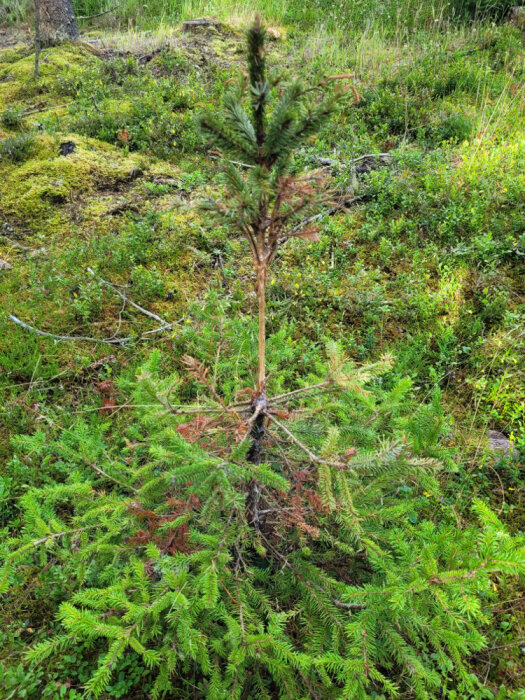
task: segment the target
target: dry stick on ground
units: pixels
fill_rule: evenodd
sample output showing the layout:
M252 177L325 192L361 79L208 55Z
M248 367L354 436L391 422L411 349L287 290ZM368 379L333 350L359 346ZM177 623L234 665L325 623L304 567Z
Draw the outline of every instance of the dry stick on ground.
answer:
M311 461L318 464L324 464L340 468L347 468L349 465L343 462L334 461L322 458L316 455L295 436L293 434L288 428L275 418L272 414L268 413L267 415L270 421L274 423L306 454L307 454Z
M24 322L13 314L9 314L9 319L26 330L30 331L40 336L47 337L55 340L74 341L78 340L83 341L95 342L105 344L116 345L120 345L130 341L132 338L130 337L118 339L101 339L92 337L80 336L59 335L44 331L41 330Z
M112 289L123 301L125 305L129 305L136 309L148 317L158 321L161 325L154 329L144 332L137 337L130 336L122 338L100 338L81 336L75 336L55 334L38 329L23 321L13 314L9 314L9 319L26 330L36 333L38 335L51 338L55 340L74 341L83 341L94 342L111 345L122 345L134 340L144 339L153 334L159 333L172 328L183 319L170 323L160 317L156 314L146 309L129 299L125 293L121 291L114 285L101 278L98 278L102 283ZM88 271L91 275L96 276L92 269L88 267ZM120 313L121 316L123 308Z
M100 338L81 336L74 336L55 334L41 330L28 324L12 314L9 314L9 319L14 323L20 326L26 330L30 331L38 335L60 341L84 341L112 345L123 345L134 340L139 340L144 339L149 335L165 331L173 327L177 322L169 324L165 324L155 329L143 333L137 336L130 336L122 338Z
M160 407L165 408L167 412L174 414L178 414L182 415L187 414L219 414L223 411L218 408L204 407L188 405L170 405L168 409L168 405L159 400L158 403L148 404L135 404L129 403L114 405L111 408L111 414L123 409L150 408ZM99 406L72 411L73 414L77 414L95 412L99 412L102 408Z
M121 3L111 8L102 12L96 14L85 16L77 16L76 19L79 20L84 20L96 18L111 13L115 11L121 7Z
M365 154L361 155L356 158L349 161L338 161L338 160L326 157L318 157L317 160L321 165L326 166L334 166L346 167L350 166L367 159L386 159L391 157L391 153L383 152L385 153Z
M118 285L113 284L98 276L99 281L110 288L131 306L135 308L145 315L159 322L164 325L171 327L174 324L170 324L160 317L152 312L145 309L131 300L122 292L118 289ZM97 277L96 273L89 266L87 269L88 273L95 277Z
M4 233L0 231L0 238L4 238L8 243L32 257L46 252L46 248L32 249L12 239ZM5 223L4 229L14 232L12 228Z
M53 110L58 109L62 109L68 107L74 103L72 102L68 103L57 105L44 107L35 109L27 110L22 113L22 118L30 115Z
M123 482L107 473L101 468L94 463L88 460L85 460L85 463L89 466L95 471L105 478L115 483L120 486L130 490L134 493L138 493L139 489L136 488L127 483Z
M349 208L355 204L366 199L367 195L361 195L348 198L344 198L337 204L325 211L309 217L293 227L283 238L279 239L279 243L283 243L290 238L295 237L300 237L299 230L300 231L310 224L315 222L325 216L330 216L347 208Z
M7 240L7 242L19 249L27 253L33 252L31 250L31 249L11 239L4 234L0 234L1 236Z

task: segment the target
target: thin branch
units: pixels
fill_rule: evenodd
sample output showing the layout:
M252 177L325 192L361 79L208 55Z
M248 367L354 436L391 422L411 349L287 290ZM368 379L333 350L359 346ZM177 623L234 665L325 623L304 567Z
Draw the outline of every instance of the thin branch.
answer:
M32 252L30 248L23 245L11 239L7 236L4 234L0 234L1 236L7 240L10 244L23 251L28 253Z
M33 332L39 336L48 337L57 340L61 340L74 341L79 340L83 341L96 342L104 344L116 345L120 345L130 341L132 338L130 337L118 339L101 339L92 337L61 335L55 334L40 330L24 322L14 315L10 314L9 319L26 330Z
M36 328L30 325L11 314L9 316L10 320L25 329L35 333L38 335L51 338L55 340L64 340L73 341L78 340L113 345L122 345L134 339L132 335L124 338L114 338L114 337L102 339L91 337L62 335L50 333ZM123 306L119 314L119 328L122 313L126 304L128 304L139 311L146 316L159 322L161 325L154 329L144 332L137 337L137 339L144 339L149 335L165 331L172 328L178 321L174 323L169 323L156 314L146 309L128 298L126 294L118 289L117 286L99 277L98 279L105 285L112 289L123 301ZM87 270L92 276L96 277L95 273L89 266Z
M289 398L298 394L327 388L333 383L333 379L327 379L320 383L304 387L285 393L270 397L268 402L270 406L274 403L285 401L289 399Z
M369 159L373 159L390 158L391 154L387 152L385 153L365 154L358 157L349 161L339 161L335 159L324 157L318 157L317 160L322 166L336 166L347 167L355 164L363 160Z
M271 414L267 414L269 419L279 427L300 449L308 455L312 462L319 464L324 464L341 468L347 468L348 464L341 462L327 460L316 455L287 429L288 428L279 421Z
M179 405L170 405L169 412L182 415L187 414L204 414L208 413L213 414L218 414L223 412L223 409L206 407ZM129 403L110 406L111 413L124 409L147 408L163 408L168 410L166 405L159 401L158 403L146 404L131 404ZM85 409L80 409L72 412L76 414L94 412L99 411L105 407L98 406Z
M57 109L61 109L69 106L73 104L73 102L66 103L59 105L51 106L40 108L24 111L22 114L22 118L33 114L40 113Z
M332 601L334 605L335 605L340 608L352 610L354 609L361 610L359 609L364 609L367 607L363 604L351 603L346 603L342 601L335 599L332 600Z
M341 202L327 210L318 214L309 217L295 226L278 241L281 243L291 237L295 237L298 232L311 223L320 219L325 216L330 216L346 208L348 208L365 199L367 195L361 195L341 200Z
M237 165L246 169L250 169L255 168L255 165L245 163L238 161L226 159L219 158L219 156L212 154L208 154L208 158L209 157L215 160L223 160L227 162L232 164Z
M349 162L353 164L369 158L390 158L391 154L387 152L383 153L371 154L365 154L358 157Z
M111 8L102 12L96 14L85 16L76 16L76 20L84 20L96 18L110 13L113 12L121 7L121 3Z
M105 478L125 488L130 490L136 494L140 490L132 486L123 482L116 478L108 474L94 463L88 460L84 460L87 465L88 465L95 471Z
M113 284L100 277L97 278L105 285L109 287L131 306L135 308L145 315L167 326L173 326L160 317L152 312L147 310L131 300ZM96 273L89 266L87 269L88 273L95 277L97 277Z
M92 93L91 98L94 105L94 106L98 113L102 114L103 113L99 106L95 97Z
M76 529L55 533L51 533L42 538L35 540L30 543L29 542L30 546L35 547L48 541L48 540L57 539L57 538L93 529L97 529L101 527L100 523Z
M38 255L46 253L46 249L44 247L36 249L32 249L10 238L6 235L0 232L0 237L4 237L7 242L25 253L30 257L34 257Z
M141 340L152 334L163 332L173 327L177 322L169 324L165 324L159 327L143 333L137 336L130 336L122 338L100 338L81 336L72 336L55 334L41 330L30 325L20 319L14 315L9 314L9 319L26 330L33 332L39 336L48 337L55 340L74 341L84 341L112 345L123 345L134 340Z

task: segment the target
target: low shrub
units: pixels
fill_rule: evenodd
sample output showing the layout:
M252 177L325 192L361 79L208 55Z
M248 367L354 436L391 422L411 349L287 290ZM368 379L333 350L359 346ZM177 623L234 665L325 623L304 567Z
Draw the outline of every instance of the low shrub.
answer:
M30 133L23 133L15 136L8 137L0 141L0 159L4 158L10 160L14 163L19 163L28 159L31 155L35 141L34 135Z

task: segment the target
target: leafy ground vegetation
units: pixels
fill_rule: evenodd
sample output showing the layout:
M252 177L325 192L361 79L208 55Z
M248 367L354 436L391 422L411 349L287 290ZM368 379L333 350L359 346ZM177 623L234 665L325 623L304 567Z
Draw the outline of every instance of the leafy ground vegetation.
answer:
M276 405L260 465L247 459L246 413L257 378L257 299L248 244L198 205L207 196L228 202L223 157L197 126L196 114L216 114L246 62L245 30L254 7L239 4L127 5L84 26L83 42L44 50L37 82L24 4L12 3L0 40L0 377L1 698L459 698L523 698L525 632L523 596L523 456L525 452L524 331L525 211L522 30L502 20L504 5L407 3L334 5L312 2L267 5L267 64L287 86L295 78L314 85L328 75L352 75L360 103L342 102L327 123L293 150L290 175L317 169L348 204L317 219L318 231L280 246L267 280L267 389ZM178 21L205 14L221 18L184 32ZM86 2L75 7L82 16L107 9L101 2ZM509 437L511 446L495 452L489 430Z

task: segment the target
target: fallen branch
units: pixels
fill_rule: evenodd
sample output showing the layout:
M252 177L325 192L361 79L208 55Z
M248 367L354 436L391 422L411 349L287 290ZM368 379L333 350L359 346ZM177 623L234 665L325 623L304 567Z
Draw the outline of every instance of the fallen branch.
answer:
M30 249L30 248L21 244L16 241L11 239L4 234L0 234L0 236L3 236L7 242L15 247L20 250L29 255L29 257L33 257L37 255L44 254L47 250L44 248L34 249Z
M359 610L364 609L367 607L363 604L351 603L346 603L342 601L335 599L332 600L332 601L334 605L335 605L340 608L352 610L354 609Z
M351 164L353 164L369 158L390 158L391 154L387 152L383 153L371 154L365 154L358 157L350 161Z
M340 468L347 468L348 464L341 462L333 461L322 458L316 455L287 429L288 428L279 421L271 414L267 413L267 417L274 423L310 458L312 462L319 464L324 464Z
M33 548L50 540L53 540L62 537L83 532L94 529L98 529L102 526L100 524L96 524L74 529L60 532L56 533L51 533L37 540L34 540L28 544Z
M326 379L326 380L318 384L308 386L304 387L285 393L274 396L269 399L269 405L271 406L275 403L279 403L283 401L286 401L295 395L311 391L321 390L327 388L334 382L330 379Z
M349 161L339 161L335 159L324 157L318 157L317 159L319 163L323 166L328 167L334 166L343 167L347 167L355 164L367 159L373 159L390 158L391 154L387 152L383 153L365 154L358 157Z
M124 293L119 290L117 286L107 281L100 277L98 277L99 281L110 288L126 302L126 303L135 308L145 315L161 323L167 328L171 328L174 324L170 324L160 317L152 312L142 307L128 298ZM88 273L97 278L97 276L91 267L87 268ZM157 332L158 328L156 331L149 331L144 334L147 334Z
M95 471L105 478L115 483L120 486L130 490L134 493L138 493L139 489L136 488L108 474L94 463L88 460L85 460L86 465L87 464Z
M150 404L124 404L114 405L108 408L111 414L124 409L147 408L163 408L171 413L183 415L186 414L190 415L197 414L217 414L222 412L222 409L206 407L202 408L198 406L176 405L170 405L169 410L166 404L160 401L158 403ZM101 408L100 406L90 408L77 410L73 412L76 414L94 412L100 412Z
M99 13L91 15L85 16L76 16L77 21L78 20L84 20L96 18L110 13L113 12L121 7L121 3L109 9Z
M224 160L229 163L248 169L252 169L256 166L252 164L247 164L242 162L233 160L225 159L222 158L217 155L208 153L209 157L215 160Z
M343 199L336 205L335 205L326 211L320 213L309 217L295 226L283 237L278 241L281 243L292 237L296 237L297 232L301 231L306 226L320 219L325 216L330 216L336 213L352 206L357 203L366 199L368 195L364 194L362 195Z
M24 111L22 114L22 118L30 115L47 111L51 111L57 109L61 109L69 106L73 104L73 102L69 102L71 103L67 103L59 105L51 106Z
M38 329L26 323L17 317L9 313L9 319L26 330L30 331L40 336L47 337L57 340L73 341L78 340L83 341L96 342L104 344L117 345L121 345L133 339L130 337L118 339L101 339L92 337L80 336L58 335Z
M143 339L150 335L162 332L171 329L175 324L180 322L180 319L174 323L169 323L156 314L146 309L129 299L124 292L120 291L116 286L101 278L98 278L102 283L112 289L124 302L123 309L127 303L148 317L162 324L154 329L144 332L138 336L129 336L122 338L98 338L82 336L59 335L38 329L28 324L12 314L8 315L11 321L27 330L35 333L40 336L47 337L57 340L96 342L111 345L123 345L135 339ZM92 276L96 276L94 272L91 268L86 268Z

